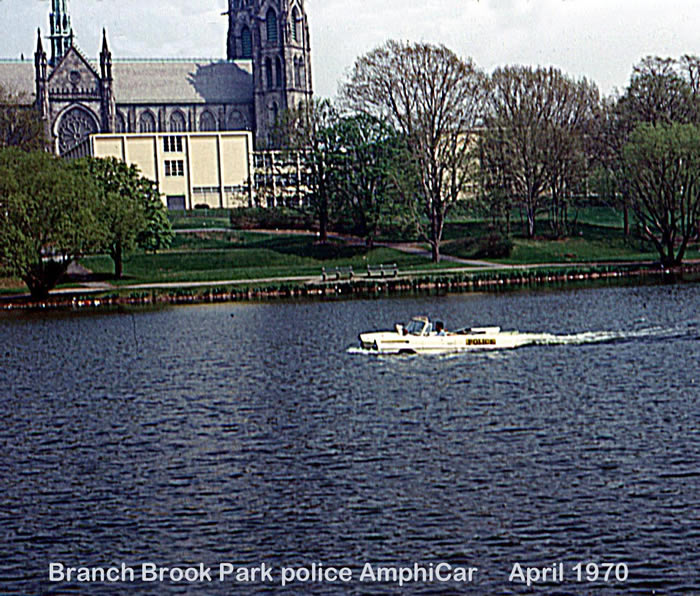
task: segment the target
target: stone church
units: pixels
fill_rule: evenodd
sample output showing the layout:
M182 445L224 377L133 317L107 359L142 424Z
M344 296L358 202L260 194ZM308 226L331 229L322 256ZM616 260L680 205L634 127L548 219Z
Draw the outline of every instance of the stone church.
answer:
M251 130L259 148L267 143L272 125L281 111L309 100L312 94L309 31L303 0L228 0L227 60L199 61L155 58L129 59L113 58L105 29L102 38L102 49L96 61L86 56L76 43L66 0L53 0L49 18L48 55L39 29L33 61L0 61L0 85L12 92L21 94L37 108L58 154L68 154L92 133L135 133Z

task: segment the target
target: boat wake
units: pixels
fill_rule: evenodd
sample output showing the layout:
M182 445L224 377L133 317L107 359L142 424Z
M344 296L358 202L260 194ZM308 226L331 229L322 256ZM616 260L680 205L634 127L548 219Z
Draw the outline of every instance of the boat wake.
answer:
M537 346L574 345L596 344L649 339L659 340L682 337L698 337L698 325L694 321L682 327L667 328L663 327L652 327L634 330L613 330L589 331L572 334L532 333L526 332L517 334L514 347ZM371 355L377 355L376 351L362 348L358 346L352 346L347 349L348 354Z
M687 334L688 329L656 327L644 328L646 329L630 330L587 331L575 334L560 335L545 333L525 333L521 334L523 341L522 345L577 345L626 341L638 339L659 339L683 336Z

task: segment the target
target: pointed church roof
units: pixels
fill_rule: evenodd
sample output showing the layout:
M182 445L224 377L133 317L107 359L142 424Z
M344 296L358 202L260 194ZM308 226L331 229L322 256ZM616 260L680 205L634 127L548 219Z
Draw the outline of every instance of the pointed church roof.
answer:
M86 69L95 79L99 79L99 73L95 62L87 57L76 44L72 44L66 52L54 66L49 75L50 81L61 75L66 69Z

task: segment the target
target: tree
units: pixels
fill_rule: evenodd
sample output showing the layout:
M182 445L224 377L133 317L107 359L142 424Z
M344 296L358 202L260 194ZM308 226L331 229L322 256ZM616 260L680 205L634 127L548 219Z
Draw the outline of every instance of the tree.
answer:
M630 202L630 191L623 164L623 151L637 125L644 122L652 124L700 123L700 59L694 56L684 56L679 59L648 56L635 66L628 86L622 95L606 100L600 113L594 135L596 148L594 153L600 173L599 186L608 194L610 202L623 208L625 219L625 233L629 232L628 210Z
M639 221L643 236L653 242L659 253L663 266L681 265L689 240L697 236L700 217L700 127L692 124L662 123L657 124L641 123L635 128L623 150L623 161L624 173L629 183L633 209Z
M166 249L171 246L174 235L170 221L167 214L167 210L162 200L156 184L142 176L139 181L140 189L139 194L143 203L146 225L137 235L136 241L139 247L147 251L155 252Z
M328 99L316 99L308 104L303 104L296 108L288 110L281 116L274 132L275 139L274 144L302 154L304 166L309 178L310 193L307 199L319 224L319 242L327 243L331 211L335 197L335 171L332 163L341 146L341 140L338 136L337 124L340 118L334 105Z
M535 236L537 214L549 203L555 234L566 233L568 207L573 197L582 190L587 169L586 134L594 115L598 99L598 89L585 79L574 81L555 68L534 68L526 66L507 66L496 70L490 79L488 107L485 118L481 152L484 183L488 192L496 192L501 203L503 189L510 193L525 212L528 237Z
M357 232L365 238L367 246L371 248L379 231L381 220L396 211L402 166L408 156L403 138L394 129L384 122L365 114L342 118L336 125L342 146L334 161L338 172L337 189L343 206L348 208Z
M103 236L103 229L95 214L99 192L90 178L60 159L42 151L26 152L13 148L0 150L0 267L6 274L20 277L28 286L33 299L44 299L58 282L74 259L99 246Z
M598 116L595 120L591 130L592 152L592 169L590 181L593 191L602 200L614 207L622 210L624 219L623 228L625 236L629 236L630 232L629 212L630 208L629 190L623 174L622 161L622 154L623 148L629 137L628 123L617 108L617 102L611 98L604 98L599 107Z
M636 123L643 122L654 124L677 122L697 122L700 115L700 106L698 102L698 77L697 58L688 55L679 60L654 56L648 56L635 66L628 87L618 101L618 110L623 120L628 124L627 129L630 134L635 127Z
M35 108L27 98L21 94L13 93L0 86L0 149L6 147L18 147L25 150L38 150L44 148L47 144L44 127Z
M474 180L472 132L480 124L485 95L484 74L469 60L464 60L445 47L422 43L413 44L389 41L356 61L349 78L340 89L343 103L356 113L366 113L380 120L385 120L404 135L411 159L405 166L414 168L419 182L417 201L413 202L419 234L430 243L433 261L439 261L443 228L448 211L468 190Z
M92 177L100 190L100 199L98 203L96 214L106 230L103 248L108 252L114 263L116 279L122 278L124 255L136 247L140 238L150 248L161 248L171 237L172 232L168 235L169 222L163 220L164 215L162 203L154 183L142 177L136 167L114 158L83 158L74 162L74 167ZM155 206L160 203L160 210Z

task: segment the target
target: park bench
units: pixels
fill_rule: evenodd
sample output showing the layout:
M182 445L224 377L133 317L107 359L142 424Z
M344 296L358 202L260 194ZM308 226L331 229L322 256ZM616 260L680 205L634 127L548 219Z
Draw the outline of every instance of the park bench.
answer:
M322 281L327 281L332 275L337 281L344 277L352 279L354 275L352 266L347 266L345 267L335 267L332 271L327 271L325 267L322 268Z
M376 276L383 277L391 276L395 278L398 274L398 267L396 263L392 264L367 265L367 276L370 277Z

